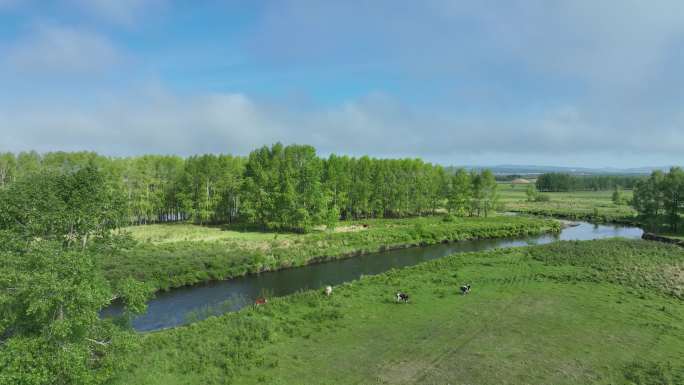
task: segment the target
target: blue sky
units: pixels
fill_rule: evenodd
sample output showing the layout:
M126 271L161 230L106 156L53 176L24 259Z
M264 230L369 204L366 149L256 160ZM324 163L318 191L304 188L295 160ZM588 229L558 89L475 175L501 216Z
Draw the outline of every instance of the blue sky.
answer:
M313 144L320 152L391 157L417 156L445 164L540 164L625 167L682 163L684 147L684 46L684 2L664 0L648 2L632 0L572 1L513 0L509 1L306 1L34 0L0 0L0 151L92 150L109 155L222 152L244 154L255 147L276 142Z

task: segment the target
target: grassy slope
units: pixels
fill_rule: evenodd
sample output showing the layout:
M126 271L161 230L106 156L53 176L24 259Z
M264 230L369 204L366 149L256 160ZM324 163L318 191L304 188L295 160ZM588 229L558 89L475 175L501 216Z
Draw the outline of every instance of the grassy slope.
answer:
M187 327L145 335L140 350L127 357L135 365L116 380L115 384L349 384L590 384L675 384L684 382L684 249L645 241L610 240L585 242L564 242L551 245L454 256L364 279L335 288L331 299L313 291L273 300L266 306L212 318ZM399 289L407 291L413 300L408 304L394 304L392 296ZM474 290L470 296L457 296L457 286L472 281Z
M229 278L251 273L307 264L315 260L340 258L351 254L377 251L385 248L406 245L427 244L481 238L494 238L525 235L559 230L558 223L542 219L501 217L479 218L461 218L451 222L445 222L439 217L395 220L371 220L363 222L370 226L359 231L337 232L320 231L307 234L284 234L226 231L220 229L187 225L158 225L133 228L133 236L143 241L123 252L103 256L104 269L109 278L115 280L132 275L154 287L163 289L205 281Z
M615 205L612 201L612 191L557 193L543 193L551 198L550 202L526 202L525 186L519 186L512 188L508 185L501 184L499 188L500 196L500 201L503 205L505 210L524 213L562 217L572 219L579 219L604 222L630 220L636 216L636 211L628 205ZM623 198L631 199L631 191L623 191Z

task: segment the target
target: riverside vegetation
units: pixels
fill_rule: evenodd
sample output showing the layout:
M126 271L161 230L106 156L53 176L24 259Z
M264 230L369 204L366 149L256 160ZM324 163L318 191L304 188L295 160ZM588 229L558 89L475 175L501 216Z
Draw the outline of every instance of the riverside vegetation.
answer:
M684 171L678 167L672 167L669 172L655 171L649 176L629 177L610 176L578 177L562 174L542 174L534 185L528 185L524 190L511 184L504 184L499 190L500 203L509 211L528 214L586 220L597 222L616 222L637 224L649 231L677 238L683 237L681 224L684 211ZM602 186L612 186L612 190L598 190ZM624 191L619 183L633 189Z
M505 211L541 216L563 218L573 220L584 220L594 222L614 222L633 223L637 222L637 211L624 202L632 198L632 191L627 190L621 192L622 202L617 203L612 199L613 191L585 191L540 193L535 190L533 195L529 194L528 188L520 187L512 187L508 184L501 184L499 190L500 202ZM542 195L541 199L535 198Z
M476 239L513 237L561 231L557 221L529 218L494 217L484 218L455 218L438 216L434 217L388 220L368 220L361 222L343 222L336 231L315 231L304 234L292 233L265 233L250 231L234 231L217 228L183 225L155 225L132 228L132 236L140 241L102 256L104 272L111 281L118 281L128 276L145 282L155 289L164 289L206 281L230 278L247 274L289 267L301 266L308 263L340 258L392 248Z
M684 248L644 241L607 240L580 242L568 242L488 252L460 254L371 277L336 287L331 298L313 290L269 301L267 305L218 316L184 327L143 335L139 349L122 356L131 366L117 375L113 384L306 384L441 383L462 384L680 384L684 379ZM396 304L393 295L399 289L412 295L409 304ZM465 282L473 283L472 295L458 296L458 287Z

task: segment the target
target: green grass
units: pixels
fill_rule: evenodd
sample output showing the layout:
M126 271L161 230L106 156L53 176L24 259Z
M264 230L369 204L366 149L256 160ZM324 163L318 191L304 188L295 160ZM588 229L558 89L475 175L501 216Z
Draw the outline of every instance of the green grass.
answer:
M155 244L159 244L189 241L242 241L246 243L250 243L269 242L274 239L276 233L251 231L243 231L233 230L228 227L214 226L203 226L191 224L180 223L176 224L159 224L140 226L133 226L124 228L123 231L129 232L136 240ZM281 240L297 238L296 234L279 233L278 236Z
M628 204L617 205L612 202L612 191L587 191L563 193L542 193L551 199L547 202L528 202L524 186L511 187L503 185L499 187L500 202L505 210L515 212L537 215L558 217L579 220L587 220L595 222L616 222L633 221L638 213ZM632 191L623 191L622 194L625 199L631 199Z
M115 384L376 384L684 384L684 249L652 242L617 240L565 242L550 245L456 255L338 286L330 299L311 291L269 301L268 305L212 318L185 327L143 335L139 349L120 359L131 364L129 370L118 375ZM409 304L395 304L392 296L398 289L408 292L412 298ZM456 295L459 284L471 281L474 291L468 296Z
M362 223L369 225L366 229L359 223L343 223L337 232L319 231L306 234L293 234L241 232L189 225L155 225L132 229L133 236L141 241L122 251L111 254L103 254L101 263L109 280L115 281L131 276L147 283L154 289L165 289L207 281L237 277L245 274L303 265L316 261L335 259L391 248L422 244L432 244L449 241L520 236L560 230L559 224L554 221L532 218L493 217L487 218L458 218L450 222L444 222L441 217L386 220L368 220Z

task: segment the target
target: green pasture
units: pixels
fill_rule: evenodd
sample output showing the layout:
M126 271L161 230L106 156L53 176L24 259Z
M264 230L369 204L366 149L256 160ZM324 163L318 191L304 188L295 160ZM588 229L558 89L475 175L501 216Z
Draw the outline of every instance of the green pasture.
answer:
M313 290L273 300L266 305L216 317L180 328L142 335L139 347L120 359L130 367L119 374L113 384L165 385L184 384L625 384L684 384L684 249L646 241L604 240L585 242L563 242L550 245L455 255L404 269L391 271L336 287L331 298ZM393 297L398 289L410 294L410 303L396 304ZM467 282L474 286L471 295L459 296L458 286Z
M635 210L627 204L613 204L611 191L591 191L542 193L548 197L548 201L534 202L527 201L526 186L521 185L499 184L499 203L504 211L509 211L537 215L559 217L580 220L588 220L598 222L629 221L634 220L637 214ZM626 200L631 199L632 191L622 191L622 198Z

